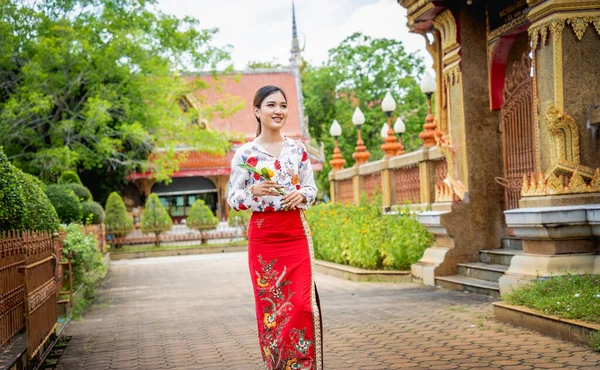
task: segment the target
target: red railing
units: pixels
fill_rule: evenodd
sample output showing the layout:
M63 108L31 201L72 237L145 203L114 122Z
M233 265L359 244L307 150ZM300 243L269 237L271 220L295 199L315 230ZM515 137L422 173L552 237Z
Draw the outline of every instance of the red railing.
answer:
M364 176L363 179L363 188L370 200L374 194L377 193L381 194L382 190L381 176L381 172L374 172Z
M354 201L354 195L353 184L352 179L348 179L340 181L339 180L338 186L339 198L339 202L344 203L342 204L353 203Z
M407 201L411 203L421 203L420 194L420 176L418 164L412 166L399 168L394 171L395 190L396 204L402 204Z

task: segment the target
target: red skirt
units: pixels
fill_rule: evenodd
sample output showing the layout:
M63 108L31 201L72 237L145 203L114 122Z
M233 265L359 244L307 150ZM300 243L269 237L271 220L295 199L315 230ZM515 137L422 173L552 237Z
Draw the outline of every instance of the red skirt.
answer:
M322 358L322 331L320 307L313 274L314 253L309 227L303 211L293 211L263 212L253 212L248 229L248 248L249 266L254 292L259 341L263 358L267 369L304 369L319 370L323 369Z

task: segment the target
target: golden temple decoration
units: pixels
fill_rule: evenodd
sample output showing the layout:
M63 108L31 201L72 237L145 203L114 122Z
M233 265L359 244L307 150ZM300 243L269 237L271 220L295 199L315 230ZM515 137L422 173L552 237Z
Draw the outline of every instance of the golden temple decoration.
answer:
M552 163L559 163L580 164L580 152L579 135L577 125L573 118L569 116L566 112L562 112L556 107L550 106L546 113L546 125L552 139Z
M444 81L450 86L454 85L461 82L461 79L462 75L458 64L456 64L444 70L443 73Z
M457 40L457 29L455 19L450 10L444 10L434 19L433 24L435 28L439 30L442 37L442 48L445 53L459 47Z
M521 195L524 197L573 194L594 193L600 193L600 168L597 168L588 184L582 175L576 170L573 172L567 186L563 185L563 180L553 172L546 180L542 172L537 176L533 173L528 179L527 175L524 175Z
M533 49L536 49L538 45L538 41L542 41L538 46L544 46L547 40L548 30L552 35L555 38L561 37L566 24L570 25L578 39L578 40L582 40L584 34L590 24L593 24L596 31L600 36L600 15L592 15L590 16L583 16L557 17L529 28L528 32Z
M461 201L465 198L466 192L466 188L462 182L454 177L455 169L455 157L456 153L454 148L449 139L448 135L442 136L440 132L439 134L435 136L438 149L440 153L446 160L448 168L446 177L443 181L443 185L436 186L436 202L445 202L453 200L455 195Z

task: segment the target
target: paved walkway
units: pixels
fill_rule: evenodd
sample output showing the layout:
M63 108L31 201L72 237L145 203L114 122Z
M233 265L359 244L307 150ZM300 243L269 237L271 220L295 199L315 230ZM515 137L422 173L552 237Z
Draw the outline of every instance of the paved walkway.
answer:
M93 309L86 314L83 320L71 323L66 332L73 337L59 364L59 369L129 369L136 370L159 369L262 369L253 310L253 301L245 253L158 258L112 262L107 280ZM600 355L582 347L527 331L497 323L492 319L490 302L486 297L425 287L414 284L356 283L318 274L316 278L321 297L324 326L325 369L471 369L475 368L528 369L599 369Z

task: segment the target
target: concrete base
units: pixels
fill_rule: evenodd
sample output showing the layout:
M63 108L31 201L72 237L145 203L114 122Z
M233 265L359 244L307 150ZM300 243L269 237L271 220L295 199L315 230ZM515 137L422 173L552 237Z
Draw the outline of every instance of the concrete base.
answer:
M551 255L558 254L587 253L595 253L597 249L597 243L595 239L590 238L588 239L573 239L551 240L544 239L540 240L523 240L523 251L526 253Z
M434 246L426 249L422 258L416 263L411 266L411 271L414 281L422 283L429 286L435 286L435 269L443 263L446 255L451 248L445 247L440 247Z
M368 270L321 260L315 260L315 270L318 272L337 277L353 281L370 282L411 282L411 275L409 271L381 270Z
M552 277L569 273L576 274L600 274L600 255L591 254L551 255L522 254L514 256L507 272L499 279L500 291L501 295L505 295L514 289L526 284L535 279Z
M589 194L580 194L558 195L550 196L528 197L523 197L519 202L519 207L522 208L550 207L561 206L569 206L589 204L600 204L600 193L591 193Z

